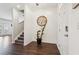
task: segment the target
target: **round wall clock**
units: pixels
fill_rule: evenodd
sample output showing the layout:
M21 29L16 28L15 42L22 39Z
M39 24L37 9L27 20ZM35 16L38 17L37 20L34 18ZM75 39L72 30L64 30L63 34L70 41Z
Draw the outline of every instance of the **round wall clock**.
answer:
M37 20L37 24L40 26L45 26L47 22L47 18L44 16L39 16Z

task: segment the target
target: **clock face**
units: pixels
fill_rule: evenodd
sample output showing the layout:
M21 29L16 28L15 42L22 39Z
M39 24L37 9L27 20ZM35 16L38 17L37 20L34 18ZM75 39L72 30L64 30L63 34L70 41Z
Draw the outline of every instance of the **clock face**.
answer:
M45 26L47 22L47 18L44 16L40 16L39 18L38 16L37 23L39 26Z

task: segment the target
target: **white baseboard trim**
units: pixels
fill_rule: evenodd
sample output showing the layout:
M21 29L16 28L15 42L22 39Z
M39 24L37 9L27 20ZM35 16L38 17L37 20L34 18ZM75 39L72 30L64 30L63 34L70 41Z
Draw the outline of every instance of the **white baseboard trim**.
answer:
M32 41L25 43L24 41L24 46L25 46L32 42Z
M61 56L62 54L62 50L60 46L59 45L58 43L57 46L60 53Z
M58 44L55 42L44 41L42 39L42 42L54 44ZM38 41L36 40L31 40L34 41Z

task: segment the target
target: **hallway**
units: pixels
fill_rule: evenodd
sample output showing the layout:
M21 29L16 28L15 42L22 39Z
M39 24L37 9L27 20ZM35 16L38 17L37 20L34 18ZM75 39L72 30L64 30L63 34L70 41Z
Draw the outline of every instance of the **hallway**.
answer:
M37 46L35 41L34 43L34 41L30 43L26 46L24 47L19 45L13 44L11 44L11 37L10 36L6 36L4 37L0 37L0 55L59 55L60 54L58 49L56 45L56 44L43 43L42 46L38 47Z

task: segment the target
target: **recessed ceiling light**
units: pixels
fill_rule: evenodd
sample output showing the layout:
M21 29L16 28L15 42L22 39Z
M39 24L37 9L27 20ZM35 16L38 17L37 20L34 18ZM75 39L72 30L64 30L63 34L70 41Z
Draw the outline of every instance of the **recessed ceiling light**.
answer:
M16 6L19 10L21 6L19 5Z

